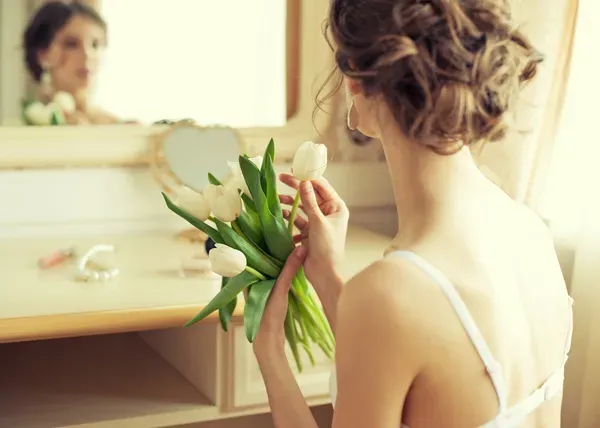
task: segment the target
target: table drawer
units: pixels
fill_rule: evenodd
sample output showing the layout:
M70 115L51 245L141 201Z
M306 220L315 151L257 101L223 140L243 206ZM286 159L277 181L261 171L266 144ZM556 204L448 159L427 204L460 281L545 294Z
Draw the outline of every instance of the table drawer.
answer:
M257 363L251 345L246 338L243 325L235 325L230 332L233 346L232 359L232 378L231 405L235 408L266 405L268 401L265 386ZM315 365L311 364L304 350L300 351L303 364L302 374L298 372L294 358L286 343L286 353L292 369L303 394L308 400L322 398L322 402L327 402L329 391L329 379L332 362L316 345L314 349Z

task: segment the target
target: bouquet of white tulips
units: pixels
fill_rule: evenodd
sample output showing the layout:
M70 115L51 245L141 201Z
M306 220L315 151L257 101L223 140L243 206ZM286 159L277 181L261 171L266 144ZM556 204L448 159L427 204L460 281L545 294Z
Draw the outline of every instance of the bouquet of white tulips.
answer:
M248 342L253 342L259 329L265 306L277 278L287 258L295 246L292 234L295 214L300 200L297 193L287 225L283 217L277 189L277 180L273 164L275 146L272 139L266 149L263 157L250 158L241 155L238 162L229 162L231 174L222 182L211 174L207 175L210 183L201 194L188 189L181 193L176 205L163 193L164 198L169 209L209 236L216 244L209 254L211 269L223 278L220 292L192 319L185 326L195 324L217 310L222 327L226 332L239 295L245 291L244 326ZM294 279L289 294L288 311L284 326L285 334L299 371L303 370L300 354L300 347L304 348L313 366L315 362L311 344L317 344L329 358L333 358L333 336L322 310L313 296L312 288L301 268ZM327 151L324 145L305 142L298 150L294 158L293 173L300 180L312 180L322 175L327 165Z
M63 125L66 123L65 114L72 114L76 109L75 100L71 94L63 91L57 91L54 95L51 101L46 104L36 100L26 100L22 101L22 118L27 125L47 126L56 125Z

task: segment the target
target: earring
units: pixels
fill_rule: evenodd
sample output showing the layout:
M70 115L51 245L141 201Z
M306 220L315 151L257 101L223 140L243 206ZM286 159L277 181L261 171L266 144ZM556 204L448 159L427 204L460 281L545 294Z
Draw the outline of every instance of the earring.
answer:
M355 108L353 98L350 98L350 104L348 108L347 117L347 127L351 130L356 130L358 125L358 114Z
M50 96L52 93L52 77L49 71L48 72L48 67L44 65L42 65L42 72L40 78L40 83L42 92L47 96Z

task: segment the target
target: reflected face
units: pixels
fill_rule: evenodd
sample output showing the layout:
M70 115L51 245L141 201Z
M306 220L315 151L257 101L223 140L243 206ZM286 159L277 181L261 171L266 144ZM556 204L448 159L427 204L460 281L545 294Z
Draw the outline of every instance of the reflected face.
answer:
M52 84L55 89L69 92L74 94L88 89L93 83L97 74L106 44L106 35L104 29L92 20L83 16L73 16L56 34L48 49L40 53L40 62L43 66L48 68L52 78Z

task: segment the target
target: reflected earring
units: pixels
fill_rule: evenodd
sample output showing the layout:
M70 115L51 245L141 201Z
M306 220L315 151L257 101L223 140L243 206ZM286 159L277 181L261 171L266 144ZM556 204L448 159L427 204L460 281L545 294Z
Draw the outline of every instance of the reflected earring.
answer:
M52 77L49 71L48 72L48 67L44 65L42 65L42 72L40 77L40 81L41 89L44 94L48 96L50 96L52 92Z
M351 130L356 130L358 125L358 114L354 105L354 101L353 98L350 98L350 104L348 108L347 117L347 127Z

